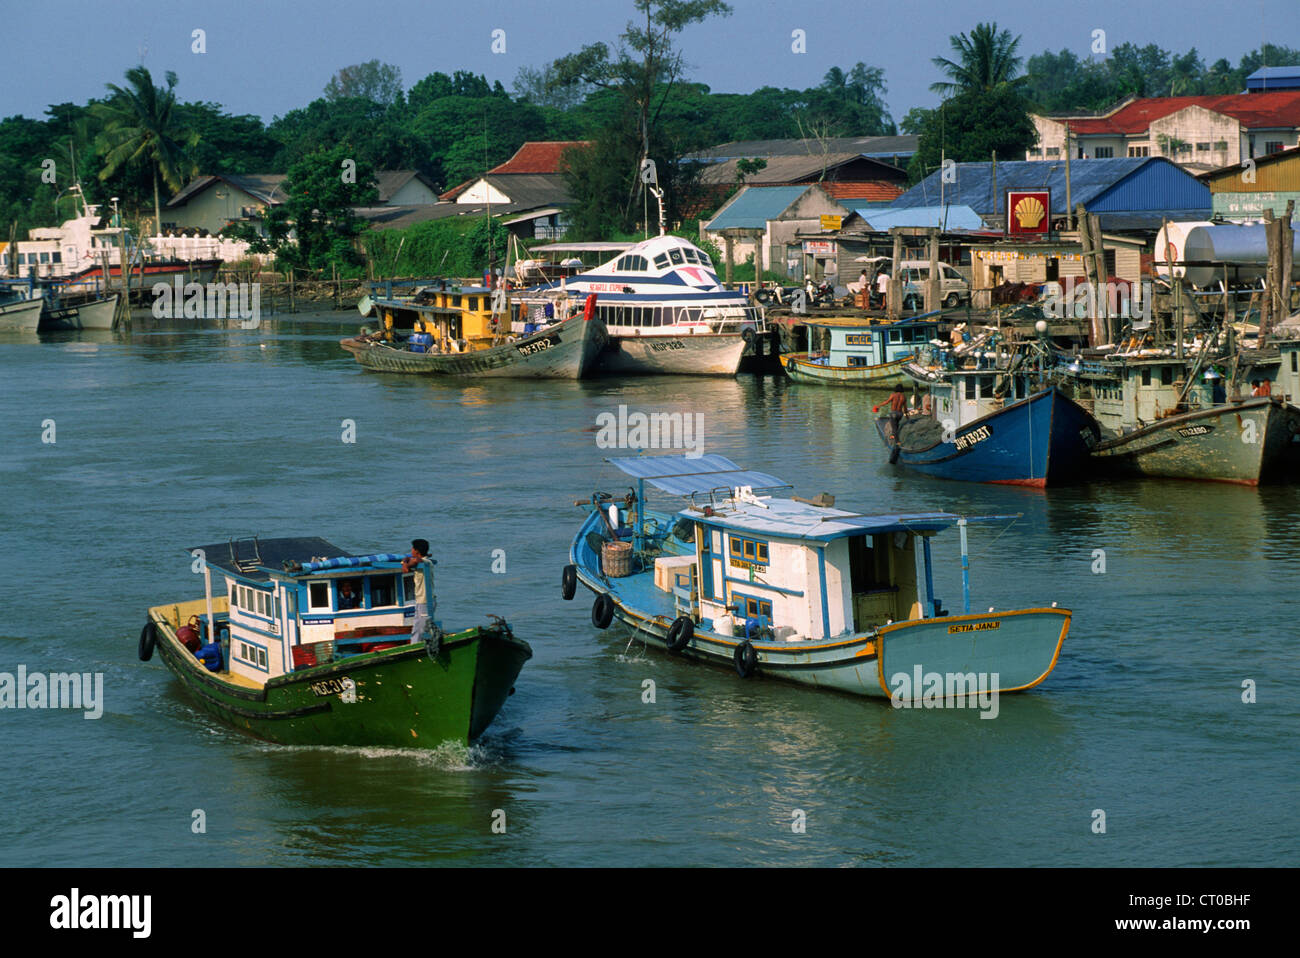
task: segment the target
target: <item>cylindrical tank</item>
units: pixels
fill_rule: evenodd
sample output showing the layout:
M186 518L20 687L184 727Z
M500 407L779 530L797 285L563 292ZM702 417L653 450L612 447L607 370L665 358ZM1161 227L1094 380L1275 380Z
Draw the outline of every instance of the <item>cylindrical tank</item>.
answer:
M1173 271L1174 278L1184 277L1185 270L1181 263L1186 245L1187 233L1193 229L1212 226L1210 221L1168 222L1157 234L1154 245L1153 268L1157 276L1164 279L1169 279L1167 261L1171 258L1174 264ZM1166 251L1167 244L1172 246Z
M1174 266L1174 275L1181 275L1192 285L1199 288L1212 287L1224 279L1226 266L1229 281L1257 279L1265 275L1267 262L1266 226L1259 224L1196 224L1169 224L1169 240L1173 245L1170 253L1173 259L1188 264L1205 263L1206 265ZM1162 231L1157 238L1154 265L1158 275L1164 276L1165 254ZM1293 236L1293 279L1300 275L1300 231Z

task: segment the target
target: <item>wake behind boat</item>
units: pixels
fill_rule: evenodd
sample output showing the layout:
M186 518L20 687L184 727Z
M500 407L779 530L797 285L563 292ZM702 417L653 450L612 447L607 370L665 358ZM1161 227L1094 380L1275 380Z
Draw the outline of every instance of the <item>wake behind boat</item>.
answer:
M584 506L591 512L576 534L562 578L563 597L571 600L579 583L595 593L592 624L605 629L617 618L646 640L692 660L733 666L742 677L762 675L858 695L894 697L917 676L955 676L973 693L975 684L997 693L1037 686L1054 669L1072 614L1054 606L971 614L965 525L1014 517L963 518L947 513L859 514L836 509L824 501L757 495L790 487L777 477L741 469L723 456L619 457L608 461L637 481L637 490L620 500L598 492ZM954 524L961 527L964 613L950 615L933 592L931 537ZM688 503L678 511L651 510L645 506L646 483Z

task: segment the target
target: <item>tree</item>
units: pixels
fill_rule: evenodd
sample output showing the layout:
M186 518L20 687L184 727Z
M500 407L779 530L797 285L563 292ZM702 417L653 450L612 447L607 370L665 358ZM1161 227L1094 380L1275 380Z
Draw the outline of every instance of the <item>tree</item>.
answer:
M993 153L1005 159L1022 159L1026 150L1037 141L1037 132L1028 114L1026 100L1012 86L1004 85L990 90L972 89L947 100L924 121L916 153L909 167L909 175L914 183L937 169L943 157L957 162L990 160Z
M292 223L297 243L282 242L277 251L279 258L293 266L318 269L334 264L355 267L361 262L353 243L365 227L352 208L370 205L377 201L373 166L363 161L355 162L344 145L332 149L310 154L291 166L284 184L287 199L283 206L283 215Z
M401 102L403 91L400 68L374 59L361 64L344 67L329 81L323 91L326 99L332 101L360 96L386 107Z
M560 85L554 63L549 63L539 69L527 66L521 67L512 83L516 98L539 107L545 107L565 111L570 110L579 105L593 89L591 85L580 81L567 85Z
M644 25L629 22L620 37L620 46L612 53L604 42L593 43L554 62L557 85L569 86L579 82L619 93L621 118L617 125L604 124L596 137L598 153L609 163L627 163L614 171L622 178L625 194L618 217L606 208L576 215L575 221L594 223L618 221L629 227L632 221L632 204L640 183L637 174L642 158L655 159L663 186L667 181L664 173L675 166L671 146L658 127L663 110L685 70L684 58L673 46L673 37L690 25L714 16L730 15L732 8L721 0L634 0L633 7L644 16ZM593 187L579 179L571 179L577 207L598 206L618 201L608 189ZM599 179L607 186L607 176Z
M934 57L933 61L950 79L931 84L931 91L947 96L971 90L989 91L1006 84L1014 84L1021 80L1017 76L1022 60L1016 53L1021 37L1013 38L1009 30L998 30L995 23L980 23L970 33L950 36L950 44L958 59L954 61L943 57Z
M156 231L161 224L160 179L172 190L179 191L185 180L195 173L195 165L188 151L199 143L199 133L182 127L176 114L176 73L166 72L166 89L155 87L149 72L144 66L137 66L126 71L129 88L106 84L112 96L92 107L92 112L104 126L99 138L99 149L105 161L98 178L106 180L124 166L146 163L152 170Z

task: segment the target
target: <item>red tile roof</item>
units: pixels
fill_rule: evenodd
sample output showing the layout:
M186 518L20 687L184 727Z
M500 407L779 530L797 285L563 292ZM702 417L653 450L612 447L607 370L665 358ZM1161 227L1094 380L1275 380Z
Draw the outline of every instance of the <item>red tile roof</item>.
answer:
M1159 97L1134 100L1103 117L1051 117L1058 122L1069 122L1072 133L1085 135L1092 134L1131 135L1144 133L1152 122L1190 106L1197 106L1235 118L1248 129L1276 127L1300 127L1300 91L1290 90L1261 93L1212 96Z
M522 174L555 173L560 172L560 161L565 150L574 147L590 146L590 141L531 141L522 145L510 159L489 171L493 174Z
M848 199L866 200L872 202L889 202L904 192L903 187L895 183L876 181L864 181L862 182L823 182L819 184L830 197L837 200Z

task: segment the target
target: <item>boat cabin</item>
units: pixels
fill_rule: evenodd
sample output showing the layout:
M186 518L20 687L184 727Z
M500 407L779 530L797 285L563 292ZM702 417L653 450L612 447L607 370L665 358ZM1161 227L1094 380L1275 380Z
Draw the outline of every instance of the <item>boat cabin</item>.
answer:
M205 644L213 636L222 641L227 671L260 684L271 678L301 668L407 641L415 616L415 573L402 573L402 554L384 554L356 557L321 538L286 538L259 540L254 537L209 545L190 550L202 563L208 601L202 614ZM227 591L225 599L213 598L213 570ZM433 597L433 574L427 570L425 595Z
M834 367L851 368L877 366L912 357L939 335L940 326L938 322L922 319L909 319L895 322L804 321L809 333L809 360Z
M776 641L818 640L869 632L888 623L947 614L934 594L929 537L961 520L947 513L863 515L795 499L757 494L790 487L772 475L741 469L724 457L712 454L694 458L682 456L632 457L608 460L639 481L637 501L644 504L644 483L689 499L692 504L676 514L673 536L688 522L694 551L656 560L656 586L676 595L678 614L690 614L703 627L727 636L768 628ZM640 552L668 531L662 528L649 533L638 517L633 517L634 548Z
M1176 413L1205 408L1227 401L1225 380L1214 370L1200 370L1191 386L1187 384L1189 362L1170 355L1124 357L1118 360L1077 359L1066 368L1082 386L1078 397L1090 410L1105 431L1116 433L1153 423Z

